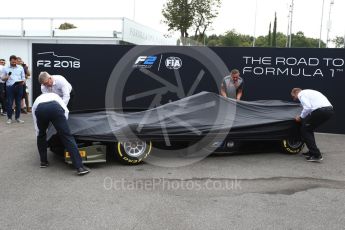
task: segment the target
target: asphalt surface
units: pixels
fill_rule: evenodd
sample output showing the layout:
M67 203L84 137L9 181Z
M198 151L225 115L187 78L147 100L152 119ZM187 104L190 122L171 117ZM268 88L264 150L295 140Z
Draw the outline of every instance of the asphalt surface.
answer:
M176 229L344 229L345 223L345 156L343 148L345 136L317 134L317 141L320 148L324 153L324 160L321 164L306 162L301 155L287 155L279 153L241 154L226 156L211 156L192 165L178 168L166 168L145 164L137 166L124 166L114 162L90 166L92 173L82 177L76 176L74 170L53 153L49 153L50 166L44 170L40 168L33 125L31 115L22 115L26 123L6 125L6 117L0 117L0 229Z

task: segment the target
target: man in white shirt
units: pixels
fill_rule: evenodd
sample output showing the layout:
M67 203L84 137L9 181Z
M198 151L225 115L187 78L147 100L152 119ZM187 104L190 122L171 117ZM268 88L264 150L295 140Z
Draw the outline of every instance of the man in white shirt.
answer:
M294 100L299 100L303 108L303 109L300 115L296 116L295 120L298 122L301 122L301 133L302 137L306 144L309 150L308 154L305 154L307 161L316 162L320 162L323 158L321 153L316 144L314 134L314 130L329 119L334 113L333 106L325 96L321 93L317 91L309 89L303 90L299 88L295 88L291 90L291 95Z
M39 75L38 80L41 85L41 92L44 93L48 93L52 92L55 93L60 96L69 109L71 109L71 97L73 97L73 90L71 85L63 76L59 75L51 75L47 72L41 72Z
M69 111L62 99L58 95L54 93L45 93L37 97L32 107L32 112L37 138L37 144L41 162L40 165L41 168L46 168L49 164L47 158L47 149L46 132L48 127L50 123L54 126L65 148L70 153L73 165L77 170L78 175L83 175L88 173L90 171L85 167L83 166L81 157L79 153L77 145L75 140L71 133L67 122Z

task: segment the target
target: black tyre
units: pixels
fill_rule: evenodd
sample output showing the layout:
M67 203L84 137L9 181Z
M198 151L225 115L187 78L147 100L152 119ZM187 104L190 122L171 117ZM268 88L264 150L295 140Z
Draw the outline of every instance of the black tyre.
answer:
M152 148L152 141L133 140L134 141L120 142L117 143L117 147L115 151L115 158L123 164L130 165L135 165L139 164L143 162L143 160L147 158L151 152Z
M304 146L304 142L302 140L298 139L288 138L290 139L285 139L281 141L280 146L281 144L281 149L284 153L291 154L297 154L301 152L303 150Z

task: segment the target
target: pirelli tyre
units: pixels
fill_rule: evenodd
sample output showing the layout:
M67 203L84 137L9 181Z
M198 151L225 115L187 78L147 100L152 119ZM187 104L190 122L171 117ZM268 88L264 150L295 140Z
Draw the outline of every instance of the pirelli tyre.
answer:
M295 139L291 138L289 139L285 139L280 142L281 148L281 149L284 153L291 154L297 154L301 152L303 150L304 146L304 142L302 140L298 139Z
M115 156L118 161L123 164L130 165L135 165L139 164L143 162L143 160L147 158L151 152L152 148L152 142L150 141L134 140L133 141L119 142L117 143L117 147L115 151Z

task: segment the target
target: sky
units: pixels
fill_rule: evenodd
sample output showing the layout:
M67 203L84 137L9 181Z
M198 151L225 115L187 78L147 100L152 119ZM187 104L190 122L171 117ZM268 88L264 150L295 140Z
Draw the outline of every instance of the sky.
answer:
M20 6L16 10L2 11L0 17L126 17L167 34L167 27L162 21L161 11L166 0L98 0L94 1L84 0L61 0L57 1L47 0L16 0L16 4ZM273 23L275 11L277 13L278 23L277 30L286 34L287 30L289 6L292 0L222 0L222 5L218 16L214 21L212 28L206 34L221 34L233 29L240 33L252 35L260 36L268 33L269 22ZM319 38L321 21L322 3L323 0L294 0L294 6L292 32L303 31L305 35L310 37ZM331 29L329 34L331 39L337 36L345 36L345 0L333 0L334 2L331 12ZM324 15L322 37L326 41L329 10L331 0L324 0ZM0 21L0 29L5 26L6 21ZM256 16L256 28L255 25L255 14Z

